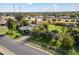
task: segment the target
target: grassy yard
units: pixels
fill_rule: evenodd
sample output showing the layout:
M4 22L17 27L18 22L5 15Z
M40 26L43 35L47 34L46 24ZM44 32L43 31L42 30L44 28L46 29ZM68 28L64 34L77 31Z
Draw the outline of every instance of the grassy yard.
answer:
M20 33L16 31L11 32L13 33L7 34L5 35L7 36L14 39L18 38L22 36L21 33Z
M3 35L7 36L14 39L19 37L22 36L20 32L16 31L13 31L12 33L8 30L6 26L0 26L0 34Z
M62 26L50 25L49 23L48 28L49 31L55 30L59 30L57 31L62 32L62 28L64 28Z
M0 34L4 35L4 33L5 35L8 30L6 26L0 26Z

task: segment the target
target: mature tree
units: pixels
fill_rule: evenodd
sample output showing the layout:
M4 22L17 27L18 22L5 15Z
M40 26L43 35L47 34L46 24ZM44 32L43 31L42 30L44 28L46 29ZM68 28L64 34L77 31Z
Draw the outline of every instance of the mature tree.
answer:
M61 46L65 47L65 48L69 49L73 47L74 41L73 37L68 34L64 35Z
M74 13L70 15L70 18L76 18L77 15Z
M52 24L52 23L51 19L49 19L46 21L50 24Z
M75 45L79 45L79 28L72 28L70 31L71 35L73 36L75 41Z
M48 22L44 22L42 25L48 32Z
M18 21L22 20L23 16L21 15L17 15L16 14L15 19L17 19L17 21Z
M16 21L10 18L7 20L7 26L10 31L12 31L16 29Z
M63 33L62 33L60 38L59 39L57 43L58 47L63 47L69 49L73 47L74 43L75 42L73 38L67 31L67 29L65 29Z
M35 20L35 24L37 24L37 17Z
M21 27L22 26L25 26L29 24L28 20L22 19L20 22Z

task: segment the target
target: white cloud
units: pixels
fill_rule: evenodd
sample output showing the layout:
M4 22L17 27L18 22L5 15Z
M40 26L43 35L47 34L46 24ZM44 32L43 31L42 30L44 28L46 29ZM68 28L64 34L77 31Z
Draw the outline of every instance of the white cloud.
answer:
M58 5L56 4L52 4L53 7L58 7Z
M27 3L28 5L32 5L32 3Z

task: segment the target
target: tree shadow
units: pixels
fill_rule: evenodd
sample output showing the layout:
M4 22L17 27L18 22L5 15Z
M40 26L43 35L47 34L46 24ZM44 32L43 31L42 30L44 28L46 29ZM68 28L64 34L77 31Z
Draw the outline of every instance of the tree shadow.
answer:
M0 38L3 37L5 36L0 34Z
M56 51L57 52L61 55L68 55L70 51L64 48L57 48Z
M76 46L74 47L77 52L79 52L79 46Z

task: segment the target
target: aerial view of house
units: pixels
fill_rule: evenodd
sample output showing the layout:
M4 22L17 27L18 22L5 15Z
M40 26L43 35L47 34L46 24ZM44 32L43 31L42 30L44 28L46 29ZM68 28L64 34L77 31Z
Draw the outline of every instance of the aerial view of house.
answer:
M24 4L18 3L3 3L5 4L0 4L0 55L79 55L79 9L76 8L78 7L74 7L78 5L79 5L77 2L77 4L71 3L35 3L28 5L30 4L22 3Z

